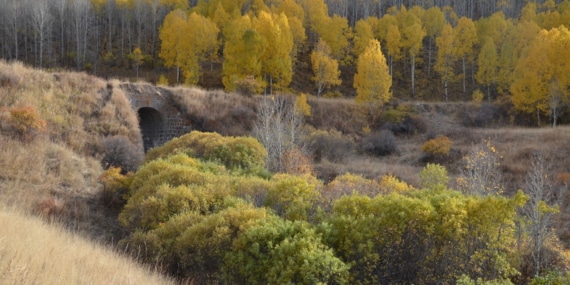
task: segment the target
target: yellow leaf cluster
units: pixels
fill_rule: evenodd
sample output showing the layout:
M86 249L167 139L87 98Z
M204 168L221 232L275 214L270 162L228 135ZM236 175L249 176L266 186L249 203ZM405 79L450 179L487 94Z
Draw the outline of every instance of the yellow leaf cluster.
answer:
M380 48L380 43L376 40L371 40L368 46L362 54L358 57L357 68L357 72L354 78L354 86L358 95L355 99L358 103L371 105L376 104L383 104L389 101L391 97L391 80L385 58Z

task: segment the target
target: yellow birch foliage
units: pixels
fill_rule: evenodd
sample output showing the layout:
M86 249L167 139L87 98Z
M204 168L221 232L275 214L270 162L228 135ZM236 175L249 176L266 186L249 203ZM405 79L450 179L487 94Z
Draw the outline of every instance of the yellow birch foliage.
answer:
M187 17L183 11L179 10L175 10L168 14L160 31L160 38L162 42L160 57L164 59L166 67L171 67L175 66L181 69L188 84L193 84L197 83L201 72L200 67L200 62L209 59L213 61L219 46L218 39L219 30L213 22L201 15L194 13Z
M355 28L354 36L353 43L354 41L354 46L352 50L353 54L357 56L364 51L364 50L368 45L370 40L374 38L372 27L367 20L360 20L356 23Z
M371 105L376 104L383 104L389 101L391 97L391 77L389 74L385 58L380 48L380 43L376 40L371 40L368 46L362 54L358 57L357 68L357 72L354 78L354 88L356 89L357 95L355 99L358 103Z
M386 175L381 177L381 179L379 184L382 189L384 193L394 193L392 192L401 193L399 194L404 193L414 189L414 188L405 182L404 182L400 180L396 177L392 175Z
M333 15L335 16L328 18L318 32L319 36L328 43L331 48L331 53L334 58L338 60L342 63L346 63L350 62L349 51L350 44L349 42L353 35L352 29L348 24L347 18L341 17L337 15Z
M302 45L306 42L307 37L303 23L305 17L305 13L301 5L297 4L295 0L284 0L279 6L274 9L274 13L278 15L282 13L286 15L288 20L294 44L293 49L293 55L297 54Z
M311 116L311 107L308 103L307 99L307 95L305 93L301 93L296 99L295 104L295 111L307 117Z
M474 48L478 40L476 27L471 19L462 16L459 20L457 25L454 30L454 41L455 53L458 58L464 58L464 60L472 60L474 53Z
M454 31L450 24L446 24L443 28L440 36L436 38L436 44L438 48L437 60L434 67L435 71L439 74L444 85L446 102L448 98L448 85L456 80L456 76L454 72L453 67L456 61L454 50Z
M261 72L269 78L266 79L272 88L281 89L286 88L291 82L293 73L292 64L293 37L290 30L288 20L286 14L272 15L266 12L262 11L257 18L252 21L253 28L264 38L265 43L261 59Z
M495 84L497 77L498 61L498 57L496 47L492 38L488 37L485 41L478 58L478 64L479 68L476 74L476 78L479 83L487 87L488 91L488 98L490 102L491 97L490 90L491 86Z
M319 96L324 90L330 86L333 86L341 84L340 73L338 66L338 62L330 57L330 48L325 42L321 40L311 54L311 58L312 68L314 75L313 79L316 85L317 89L317 96Z
M182 52L181 42L183 35L183 29L180 27L185 27L187 18L186 13L178 9L169 13L165 18L159 33L159 37L161 41L161 50L159 55L165 62L165 66L170 67L178 66L179 56Z
M236 82L249 76L253 78L260 83L259 86L262 86L261 75L261 57L265 48L265 40L253 27L251 18L246 15L232 21L228 26L224 32L224 36L226 40L224 51L223 76L222 81L227 90L234 90L236 86Z
M564 104L570 102L570 92L567 90L570 85L570 79L567 74L570 74L570 33L566 27L562 26L548 31L542 30L536 38L527 49L527 53L520 58L515 71L515 80L511 87L512 97L512 101L516 109L530 113L537 113L549 111L554 126L555 126L559 108Z

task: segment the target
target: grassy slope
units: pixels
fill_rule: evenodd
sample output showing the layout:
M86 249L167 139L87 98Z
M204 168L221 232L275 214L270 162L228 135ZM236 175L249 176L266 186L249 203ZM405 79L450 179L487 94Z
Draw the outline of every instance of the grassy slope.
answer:
M97 181L103 170L99 159L105 154L103 138L121 135L135 142L140 139L136 115L117 86L117 81L108 82L82 73L60 72L47 72L26 67L19 63L0 62L0 224L0 284L169 284L169 281L132 260L118 254L92 240L116 241L118 230L116 219L111 211L99 202L100 185ZM9 123L10 109L30 106L47 124L46 128L31 138L23 140L15 134Z
M59 226L47 223L43 220L0 207L0 223L2 227L0 234L0 277L0 284L12 284L16 285L35 284L55 285L64 284L174 284L174 282L124 256L117 253L105 247L82 238L63 229Z

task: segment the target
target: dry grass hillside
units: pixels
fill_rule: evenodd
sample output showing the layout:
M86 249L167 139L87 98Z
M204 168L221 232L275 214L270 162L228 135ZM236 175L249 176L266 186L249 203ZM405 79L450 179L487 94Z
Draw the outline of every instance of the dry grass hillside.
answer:
M1 207L0 212L0 223L2 227L0 234L0 276L0 284L13 285L40 284L50 285L69 284L175 284L173 280L169 280L165 277L108 248L87 240L62 228L60 225L48 224L43 220Z
M128 149L129 157L124 157L122 163L129 163L136 168L136 159L142 159L141 141L137 117L118 85L118 81L108 82L82 73L60 72L47 72L26 67L19 63L8 63L0 61L0 223L2 227L0 234L0 284L171 284L172 282L98 243L113 244L121 234L114 212L101 202L99 178L106 163L116 156L118 151Z
M137 117L115 79L108 82L83 73L61 72L48 72L26 67L19 63L0 62L0 156L0 201L12 205L20 205L22 209L61 220L72 229L86 234L96 239L111 240L119 231L108 226L115 224L98 202L99 185L98 179L103 170L103 163L113 161L118 151L128 149L129 157L125 157L121 163L136 166L143 156Z

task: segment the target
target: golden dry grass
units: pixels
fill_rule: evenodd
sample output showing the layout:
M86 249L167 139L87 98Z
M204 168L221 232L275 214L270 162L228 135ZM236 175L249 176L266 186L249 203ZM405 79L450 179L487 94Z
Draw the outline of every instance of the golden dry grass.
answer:
M0 206L0 223L2 227L0 234L0 284L13 285L40 284L46 285L75 284L174 284L174 282L124 256L92 242L88 241L66 231L59 226L47 224L42 220Z
M16 204L27 210L33 209L42 198L55 197L59 199L71 199L78 196L93 195L99 188L97 179L103 171L98 161L92 158L79 156L65 146L51 142L45 136L28 143L0 136L0 186L0 200L10 204Z
M47 121L47 128L44 134L50 137L52 141L63 143L76 152L85 154L96 155L99 147L99 140L101 136L123 135L128 137L136 144L140 137L137 115L132 109L128 100L117 86L117 81L112 81L108 83L104 80L84 73L64 72L56 72L52 73L27 67L19 62L10 62L0 61L0 94L0 108L29 107L33 108L43 120Z
M91 240L115 241L118 236L116 217L98 201L101 188L98 179L103 172L100 159L105 151L101 147L102 138L119 135L126 136L135 143L141 141L137 116L116 80L106 81L83 73L61 72L52 73L23 66L21 63L0 61L0 109L28 107L34 110L42 120L47 122L47 128L26 141L18 137L4 121L0 122L0 233L0 284L172 284L172 282L145 268L133 260L118 254Z
M248 97L234 93L229 93L219 90L215 90L209 91L197 88L176 87L178 88L167 89L172 92L174 101L191 119L198 129L217 132L223 135L235 136L240 135L249 135L256 117L257 102L255 98Z

